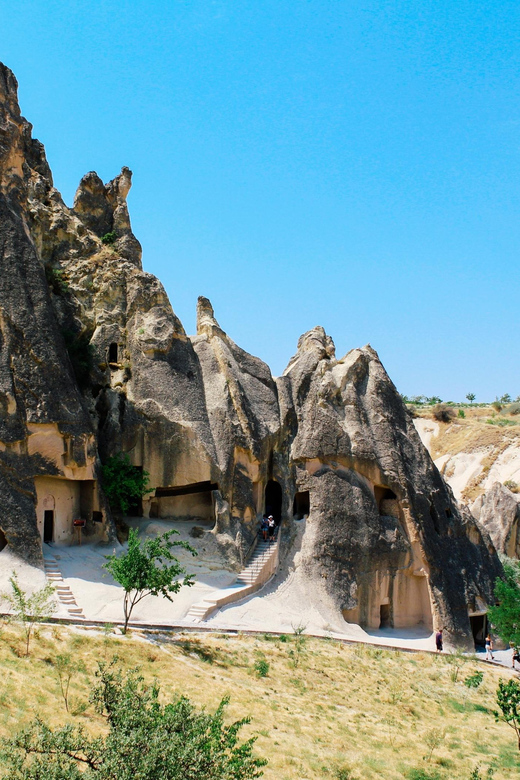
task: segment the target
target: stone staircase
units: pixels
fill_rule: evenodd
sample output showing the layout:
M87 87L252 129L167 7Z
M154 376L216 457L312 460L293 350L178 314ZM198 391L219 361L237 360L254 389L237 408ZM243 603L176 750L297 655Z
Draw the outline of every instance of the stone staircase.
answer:
M279 558L279 542L278 535L273 543L266 542L259 540L249 561L233 584L212 593L203 600L192 605L186 615L185 620L191 622L201 622L223 606L240 600L260 589L274 574L277 570Z
M66 607L70 617L76 619L85 619L82 608L78 607L76 600L69 586L65 584L59 566L57 559L47 554L44 557L44 568L47 581L52 584L55 589L58 601Z

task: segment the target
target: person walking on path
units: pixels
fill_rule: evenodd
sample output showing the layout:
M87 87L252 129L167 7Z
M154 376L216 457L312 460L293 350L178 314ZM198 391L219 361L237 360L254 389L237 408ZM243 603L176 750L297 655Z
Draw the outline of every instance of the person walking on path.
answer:
M512 648L512 667L514 671L515 669L515 662L519 664L520 666L520 650L518 647L514 646Z
M486 636L485 640L486 660L494 660L493 651L493 641L489 633Z
M442 652L443 650L443 629L438 629L435 636L436 648L437 652Z
M269 541L270 543L274 541L275 529L275 522L273 517L272 515L268 517L269 531Z
M264 515L261 522L261 529L262 533L263 541L267 541L267 536L269 528L269 522L267 517L264 513Z

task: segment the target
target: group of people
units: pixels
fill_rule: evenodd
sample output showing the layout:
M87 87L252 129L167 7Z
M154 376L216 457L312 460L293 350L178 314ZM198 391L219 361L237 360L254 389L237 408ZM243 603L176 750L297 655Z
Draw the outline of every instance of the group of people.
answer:
M261 523L260 527L262 535L264 541L274 542L276 525L273 515L268 516L264 513Z
M493 650L494 648L494 644L492 636L488 633L485 638L486 660L494 660ZM438 629L435 635L435 639L437 652L443 652L443 629ZM512 667L515 671L515 663L520 666L520 649L514 646L511 646L512 654Z

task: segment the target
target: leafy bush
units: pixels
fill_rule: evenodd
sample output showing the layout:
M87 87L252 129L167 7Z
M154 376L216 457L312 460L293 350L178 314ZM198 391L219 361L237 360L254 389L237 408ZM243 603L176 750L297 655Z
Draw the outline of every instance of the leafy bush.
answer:
M0 759L0 777L4 780L132 780L202 780L251 780L262 776L261 768L268 762L253 755L255 737L239 743L239 732L251 719L245 718L228 725L223 722L229 699L223 699L214 714L198 709L185 697L179 697L164 705L160 703L159 684L147 685L135 669L124 677L110 665L100 663L97 673L98 681L91 692L91 700L98 712L106 717L106 728L101 735L93 736L82 727L69 724L53 731L39 718L12 739L3 742Z
M435 420L439 422L448 423L455 418L455 414L454 410L450 408L443 404L437 404L433 411L433 416Z
M132 465L127 454L119 453L108 458L102 468L102 486L112 508L125 514L128 512L133 499L140 499L154 489L148 488L149 473Z
M520 561L506 561L503 566L504 570L504 577L496 580L494 593L497 604L489 607L488 614L491 622L502 640L508 644L520 647Z
M500 401L496 400L491 403L492 408L497 412L499 412L502 410L503 406L503 405Z
M481 685L483 678L483 671L477 671L465 678L464 685L469 688L477 688Z
M500 427L516 426L518 423L516 420L512 420L504 418L488 418L486 421L487 424L494 425Z
M258 677L266 677L269 672L269 663L264 659L260 659L255 662L254 667Z
M463 420L465 418L465 414L464 410L459 408L458 413L458 418L462 418Z
M519 415L520 413L520 403L518 402L514 402L505 409L506 413L510 415Z
M117 235L116 233L112 231L107 233L101 237L101 239L102 243L106 245L110 245L114 244L117 239Z
M45 265L45 271L46 279L49 286L56 295L63 295L67 293L69 286L65 272L61 269L55 268L49 265Z

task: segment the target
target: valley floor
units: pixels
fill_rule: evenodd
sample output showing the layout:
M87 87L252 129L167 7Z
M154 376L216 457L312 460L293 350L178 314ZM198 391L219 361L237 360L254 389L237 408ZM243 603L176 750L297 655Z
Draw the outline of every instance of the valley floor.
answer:
M140 666L145 680L159 679L163 700L184 693L197 704L214 710L222 697L230 695L229 720L253 716L243 735L257 735L256 752L269 760L265 773L266 780L304 780L380 778L384 780L469 780L474 767L481 766L482 777L489 766L495 767L495 780L512 780L520 775L520 756L513 731L505 723L496 723L493 714L498 678L510 674L466 657L437 656L429 653L409 654L362 644L346 645L334 640L305 638L299 646L293 633L281 637L188 633L119 636L106 632L58 626L39 628L27 660L23 656L23 641L16 627L3 627L0 648L1 685L0 736L12 735L39 713L52 726L73 722L95 732L104 728L102 720L88 703L88 693L98 661L118 656L124 669ZM71 713L66 713L54 664L57 653L67 653L85 664L87 672L77 672L72 681L70 695ZM467 688L463 681L477 670L484 671L483 682L476 690ZM268 664L266 677L259 677L254 664L261 660Z

